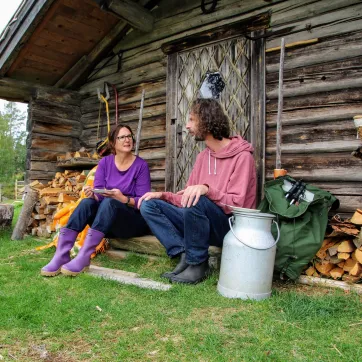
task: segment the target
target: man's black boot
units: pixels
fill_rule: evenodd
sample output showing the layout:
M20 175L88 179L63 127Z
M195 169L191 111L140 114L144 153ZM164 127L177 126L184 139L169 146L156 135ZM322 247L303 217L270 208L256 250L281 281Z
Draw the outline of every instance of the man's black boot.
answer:
M209 274L210 270L209 269L208 260L207 260L202 263L197 265L190 265L182 272L170 278L172 282L190 284L196 284L200 282L206 278Z
M186 256L185 252L184 252L180 254L180 259L178 263L174 269L170 272L163 273L161 276L162 277L169 279L174 276L184 271L188 266L188 265L186 262Z

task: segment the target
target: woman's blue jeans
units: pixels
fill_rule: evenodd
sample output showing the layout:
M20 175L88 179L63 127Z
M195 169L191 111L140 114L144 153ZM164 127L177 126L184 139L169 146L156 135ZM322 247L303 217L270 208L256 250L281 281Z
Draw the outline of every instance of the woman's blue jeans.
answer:
M105 198L100 202L90 198L86 198L81 201L72 214L66 226L66 228L74 230L79 232L83 230L86 225L88 225L93 229L101 232L108 237L115 237L126 238L144 235L149 233L149 229L139 210L129 207L117 200L110 198Z
M208 259L208 249L210 245L222 246L223 238L229 230L228 215L224 214L223 210L205 196L201 196L197 204L189 208L180 208L159 199L144 200L141 205L141 213L145 219L153 233L163 245L166 249L168 256L173 257L182 252L186 251L186 260L188 264L199 264Z

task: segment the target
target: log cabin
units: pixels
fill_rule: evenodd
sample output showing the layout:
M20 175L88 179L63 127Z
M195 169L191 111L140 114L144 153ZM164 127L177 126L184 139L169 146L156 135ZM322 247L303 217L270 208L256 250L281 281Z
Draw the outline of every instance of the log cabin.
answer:
M360 145L352 117L362 113L362 4L359 0L86 0L24 0L0 37L0 99L28 103L26 180L51 180L58 169L56 156L81 148L94 149L97 141L106 134L106 118L97 96L97 88L103 90L106 83L110 85L110 122L115 125L116 107L118 103L118 120L137 128L142 90L145 94L139 155L149 162L153 190L178 190L184 186L196 156L202 147L188 137L185 127L191 102L196 97L206 73L218 71L226 83L220 101L230 121L234 134L241 134L253 144L258 174L258 190L261 197L264 182L271 178L275 165L279 62L281 38L285 39L283 132L281 154L282 165L292 177L304 180L331 192L341 200L340 213L352 214L362 203L362 170L360 161L350 155Z

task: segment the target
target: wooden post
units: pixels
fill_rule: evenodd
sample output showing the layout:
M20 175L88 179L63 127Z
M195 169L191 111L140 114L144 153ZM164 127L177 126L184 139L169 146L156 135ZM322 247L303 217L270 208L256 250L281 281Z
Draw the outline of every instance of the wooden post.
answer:
M280 65L279 68L279 80L278 103L277 126L276 149L276 169L281 169L281 155L282 133L282 122L283 100L283 76L284 64L285 44L285 40L286 39L282 38L281 43Z
M176 139L177 117L177 84L178 54L175 53L168 56L167 65L166 92L166 160L165 190L167 191L176 192Z
M250 139L254 149L253 155L254 155L257 173L257 205L264 196L265 170L265 40L260 36L264 35L264 31L251 32L251 37L258 37L259 39L255 41L251 41L251 70L250 113Z
M143 114L144 102L145 95L145 91L144 89L142 90L141 103L140 110L139 119L136 136L135 154L137 155L139 154L139 150L141 131Z
M17 200L18 191L17 188L17 180L15 180L15 188L14 199Z
M14 213L14 205L8 204L0 204L0 230L10 227L11 227L11 225Z
M32 212L35 205L38 200L38 192L34 190L30 187L26 185L25 191L25 195L24 203L22 208L16 225L11 236L11 240L22 240L27 229Z
M2 184L0 184L0 204L2 201Z

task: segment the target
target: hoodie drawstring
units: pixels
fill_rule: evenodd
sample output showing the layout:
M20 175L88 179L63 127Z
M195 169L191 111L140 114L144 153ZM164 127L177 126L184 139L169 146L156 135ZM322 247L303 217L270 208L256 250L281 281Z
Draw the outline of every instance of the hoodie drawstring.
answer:
M211 154L209 149L208 169L209 173L209 175L211 175ZM214 157L214 175L216 175L216 157Z

